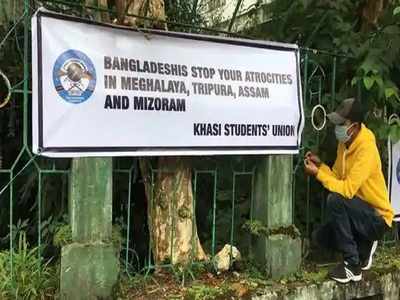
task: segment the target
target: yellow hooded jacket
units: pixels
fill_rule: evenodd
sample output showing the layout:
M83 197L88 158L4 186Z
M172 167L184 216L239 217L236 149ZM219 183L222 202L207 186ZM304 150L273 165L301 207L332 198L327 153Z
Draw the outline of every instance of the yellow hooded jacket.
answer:
M320 167L316 177L329 191L337 193L341 195L347 199L351 199L356 196L370 204L384 219L387 225L391 227L394 213L390 203L387 189L382 171L380 156L377 148L374 134L362 123L361 130L348 149L343 143L339 143L337 151L337 157L332 170L327 165L323 164Z

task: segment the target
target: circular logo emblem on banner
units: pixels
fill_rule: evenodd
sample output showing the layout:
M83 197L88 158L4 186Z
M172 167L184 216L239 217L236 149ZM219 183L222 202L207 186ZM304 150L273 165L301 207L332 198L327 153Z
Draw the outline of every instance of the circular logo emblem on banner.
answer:
M396 173L396 174L399 185L400 183L400 158L397 164Z
M92 95L96 85L96 74L94 66L92 62L88 56L82 52L77 50L68 50L60 55L55 62L53 69L53 80L55 88L59 95L67 102L77 104L84 102L89 99L91 95Z

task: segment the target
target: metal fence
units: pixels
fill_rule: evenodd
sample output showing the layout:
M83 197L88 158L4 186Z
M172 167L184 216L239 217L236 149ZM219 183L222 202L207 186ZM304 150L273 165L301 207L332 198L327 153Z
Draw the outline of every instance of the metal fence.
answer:
M194 162L193 179L193 205L196 211L192 216L192 223L198 230L205 251L213 257L225 244L236 245L244 254L248 254L250 234L243 229L245 222L252 219L253 195L254 187L255 167L259 158L252 158L248 160L234 161L230 158L214 158L198 159ZM148 272L156 267L173 267L169 264L154 266L149 239L147 235L146 216L146 209L143 205L144 191L139 191L135 185L143 186L139 168L137 166L137 160L132 160L129 168L115 168L115 185L117 206L116 211L125 212L120 222L125 239L122 252L123 264L126 272L141 271ZM151 182L154 182L156 176L162 173L168 173L172 171L161 169L151 169ZM171 216L170 224L174 224L176 216ZM172 230L170 239L173 239L174 234ZM147 201L155 201L153 196ZM204 165L201 168L195 165ZM154 196L154 189L151 194ZM135 228L135 224L140 228ZM173 250L171 242L171 252Z
M0 128L9 128L11 123L20 134L2 138L0 142L10 147L11 151L3 151L3 158L0 167L0 224L8 223L8 228L0 230L3 250L6 243L10 251L11 274L13 274L13 254L17 234L21 231L28 231L31 242L39 247L38 256L43 257L47 251L43 245L49 243L54 230L53 223L67 213L67 199L70 162L65 159L47 159L35 156L30 149L30 67L30 18L40 2L24 0L21 8L21 1L15 0L9 25L0 42L0 51L20 49L21 55L15 63L23 67L23 73L12 76L11 101L0 110ZM245 220L252 220L252 214L255 171L259 157L233 157L193 158L193 187L196 212L192 217L199 230L200 237L207 252L213 256L226 243L233 245L241 245L248 256L252 250L247 250L251 236L242 230ZM318 150L324 142L329 144L329 136L325 129L320 131L315 129L324 118L319 115L323 108L330 111L337 102L337 80L345 71L343 67L353 58L311 49L301 49L302 85L306 122L303 144L299 156L294 158L293 179L293 221L301 230L304 237L309 237L314 225L324 220L324 200L326 195L320 187L303 174L303 156L307 150ZM128 158L114 159L114 222L120 225L123 235L123 245L121 253L124 269L128 273L151 270L154 266L148 237L143 239L146 234L146 205L143 201L143 186L137 160ZM88 17L90 11L105 11L95 7L84 7L74 1L54 1L41 1L51 9ZM173 23L173 25L211 34L237 35L233 33L199 27L188 24ZM8 71L12 69L3 56L0 67L6 63ZM154 168L151 172L153 178L160 170ZM311 120L313 114L316 122L313 127ZM142 239L139 244L137 238L141 233ZM29 219L28 224L23 218Z

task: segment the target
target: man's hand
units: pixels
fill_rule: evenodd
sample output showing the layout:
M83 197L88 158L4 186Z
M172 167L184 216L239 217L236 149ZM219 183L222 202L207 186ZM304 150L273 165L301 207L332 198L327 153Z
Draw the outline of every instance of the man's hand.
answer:
M304 161L304 165L305 171L307 174L312 176L316 176L318 172L318 168L314 162L309 159L305 159Z
M305 159L310 161L314 163L317 167L320 167L321 163L322 163L320 158L315 154L310 151L308 151L305 156Z

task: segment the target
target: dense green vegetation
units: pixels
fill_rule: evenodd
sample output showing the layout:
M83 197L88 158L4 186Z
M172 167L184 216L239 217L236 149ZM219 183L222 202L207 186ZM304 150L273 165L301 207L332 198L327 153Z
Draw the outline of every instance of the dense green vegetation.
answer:
M398 87L400 83L399 55L400 47L400 3L396 1L339 0L335 1L317 0L279 0L269 4L270 20L261 26L254 27L243 33L250 38L266 39L299 44L302 48L302 67L304 71L306 52L309 60L307 90L305 99L306 127L303 138L302 153L310 148L330 163L335 154L335 140L330 129L318 133L311 128L309 120L311 109L317 103L323 104L327 109L331 109L345 96L360 95L367 112L367 123L377 135L383 162L386 163L386 141L389 134L395 139L400 139L400 127L386 124L386 117L393 113L400 112L400 93ZM67 176L44 176L43 180L40 227L38 215L38 175L33 165L17 179L15 184L12 235L9 226L10 211L7 192L0 196L0 295L5 298L17 293L21 299L46 297L57 289L56 269L60 251L60 246L70 242L70 230L67 224ZM123 248L132 248L133 256L129 264L136 271L142 268L147 251L146 222L146 206L140 200L144 193L138 183L132 187L136 195L134 209L127 207L127 187L125 178L116 176L115 181L114 221L119 227L123 237L127 234L126 211L132 209L135 231L129 245L116 233L116 242ZM232 187L232 170L251 170L257 163L257 158L230 157L226 158L209 158L193 161L193 166L220 170L221 177L218 185L217 236L221 236L230 231ZM294 161L300 165L295 174L295 203L296 223L304 238L323 217L323 200L326 196L320 185L307 179L302 172L301 159ZM0 159L2 168L10 168L22 146L23 133L22 126L23 115L21 94L14 93L11 103L0 111ZM23 26L19 23L6 43L0 46L0 65L17 89L21 87L23 64ZM196 29L171 23L167 29L191 32L213 34L197 27L210 26L189 1L171 1L165 1L168 21L193 25ZM244 178L238 191L238 213L235 217L235 231L238 236L238 243L244 245L248 242L249 234L266 234L265 224L249 223L249 180ZM199 179L198 199L206 199L197 208L199 236L207 251L211 252L211 236L212 178ZM221 288L209 287L200 282L184 292L194 299L213 299L226 293L233 293L225 284ZM90 11L84 11L78 6L82 1L71 1L71 7L48 2L47 7L54 10L76 15L90 16ZM0 37L4 37L20 16L17 7L0 28ZM288 279L288 281L304 278L306 282L319 281L325 274L306 273L303 277ZM14 256L14 281L10 282L10 238L13 242ZM137 161L122 159L116 161L115 165L126 169ZM70 163L66 160L57 160L55 164L60 169L68 169ZM38 163L41 167L52 168L52 162L41 158ZM219 248L230 240L224 237L216 241ZM1 185L8 180L7 175L0 174ZM42 245L38 249L37 238L40 231ZM249 286L259 285L256 280L250 281ZM333 66L335 56L337 65L336 75ZM311 201L309 211L306 204L307 198ZM28 159L24 157L20 163L21 167ZM133 241L138 235L143 239ZM44 258L39 260L39 250ZM129 282L143 284L140 280ZM110 1L110 10L115 8ZM42 268L37 268L41 262Z

